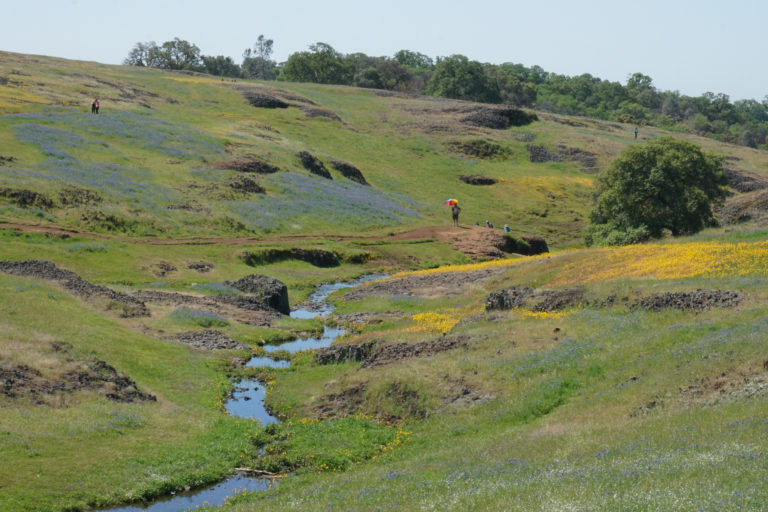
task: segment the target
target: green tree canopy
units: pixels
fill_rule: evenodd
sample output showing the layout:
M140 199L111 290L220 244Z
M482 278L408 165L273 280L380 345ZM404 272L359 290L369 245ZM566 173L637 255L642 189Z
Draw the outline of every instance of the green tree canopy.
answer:
M262 33L258 37L253 49L247 48L243 54L242 73L245 78L268 80L276 79L278 71L276 62L271 59L274 41L271 39L266 39Z
M664 230L669 230L674 236L693 233L714 221L712 206L724 200L726 181L721 157L706 154L694 144L670 137L664 137L644 144L632 146L622 152L598 178L598 184L596 204L590 215L591 224L586 233L586 242L591 245L631 243L650 237L660 237Z
M194 44L177 37L158 46L154 41L146 43L137 43L123 62L127 65L154 67L175 70L203 70L201 63L200 49Z
M280 78L288 81L309 82L328 84L351 84L354 73L354 64L345 59L343 55L326 43L319 42L310 46L310 52L299 52L291 54L283 66L281 71Z
M397 52L394 56L394 60L397 61L400 65L410 68L422 70L431 70L434 66L433 59L426 55L421 53L404 49Z
M471 61L463 55L452 55L442 59L438 62L425 90L426 94L450 98L493 103L500 103L500 96L497 84L486 75L482 64L476 61Z
M204 72L215 76L238 77L240 76L241 72L240 66L235 63L231 57L219 55L220 56L208 56L202 55L202 65Z

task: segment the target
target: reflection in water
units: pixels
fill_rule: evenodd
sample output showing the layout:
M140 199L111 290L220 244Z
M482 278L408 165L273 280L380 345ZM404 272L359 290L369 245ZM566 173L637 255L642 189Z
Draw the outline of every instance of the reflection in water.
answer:
M266 491L274 482L270 480L236 475L212 487L187 493L179 493L173 496L160 499L150 504L109 509L109 512L180 512L201 507L224 505L231 496L244 491ZM264 405L266 386L256 380L244 379L236 383L232 398L226 402L225 409L233 416L260 421L264 425L280 421L268 413ZM333 311L333 306L326 302L327 297L336 290L352 287L364 282L379 279L386 276L380 275L371 275L350 283L338 283L322 285L308 299L314 304L309 308L303 308L292 312L290 316L294 318L314 318L318 316L326 316ZM264 350L269 353L281 350L293 353L301 350L316 349L329 346L344 332L343 328L325 326L321 337L308 337L277 345L265 345ZM289 361L275 360L268 357L253 357L246 363L247 367L256 368L260 367L285 368L291 366Z
M232 398L227 401L225 405L225 409L234 416L247 419L251 419L259 421L264 425L278 422L279 420L268 413L265 407L264 402L266 395L266 386L258 381L249 379L243 379L235 384L235 388Z
M150 504L138 506L129 506L110 509L109 512L181 512L203 506L223 505L229 498L246 491L260 491L267 490L272 484L272 480L250 478L240 475L236 475L212 487L187 493L179 493L173 496L161 499Z
M387 276L383 274L373 274L363 277L352 282L346 282L327 284L321 285L307 300L314 304L308 308L300 308L295 310L290 313L291 318L310 319L319 316L326 316L333 311L333 306L325 301L330 294L337 290L345 288L350 288L366 282L378 280Z
M293 341L284 343L277 345L264 345L264 350L269 353L277 351L286 351L293 353L302 350L323 348L331 345L344 331L342 328L325 326L321 337L316 337L300 338Z
M246 367L255 368L265 367L276 368L287 368L290 366L290 362L285 360L277 360L267 357L263 357L253 356L245 365Z

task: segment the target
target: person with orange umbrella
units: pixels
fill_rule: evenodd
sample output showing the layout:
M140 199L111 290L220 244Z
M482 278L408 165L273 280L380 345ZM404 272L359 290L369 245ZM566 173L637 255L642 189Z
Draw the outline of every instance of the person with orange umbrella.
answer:
M445 205L451 206L452 217L454 226L458 226L459 224L458 220L461 209L458 205L458 201L454 199L448 199L445 203Z

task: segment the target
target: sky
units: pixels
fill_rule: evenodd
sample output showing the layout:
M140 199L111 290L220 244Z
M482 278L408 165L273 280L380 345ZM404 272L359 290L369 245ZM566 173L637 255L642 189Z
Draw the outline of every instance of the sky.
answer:
M497 64L508 62L542 66L546 71L572 76L588 73L602 79L624 83L636 71L652 77L655 87L697 97L706 91L727 94L731 100L750 99L763 100L768 94L768 68L765 64L765 24L768 19L768 0L462 0L392 0L377 2L345 0L0 0L3 24L0 30L0 50L120 65L136 42L163 42L178 37L196 44L204 55L226 55L241 63L243 50L252 46L260 34L275 41L273 59L279 62L317 42L327 43L343 54L360 52L373 56L391 56L403 48L434 57L461 54L472 60Z

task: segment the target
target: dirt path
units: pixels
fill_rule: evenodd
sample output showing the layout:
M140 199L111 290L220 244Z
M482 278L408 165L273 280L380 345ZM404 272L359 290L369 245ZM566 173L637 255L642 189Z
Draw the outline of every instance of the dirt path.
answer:
M472 227L434 226L424 227L385 236L349 236L329 234L325 235L293 235L275 236L267 238L241 237L196 237L167 239L159 238L135 238L71 230L49 226L14 223L0 222L0 228L7 229L16 229L24 232L48 234L56 236L74 236L153 245L177 245L192 244L237 245L266 244L281 242L318 240L357 241L414 240L426 238L433 238L440 242L449 242L455 238L477 228Z

